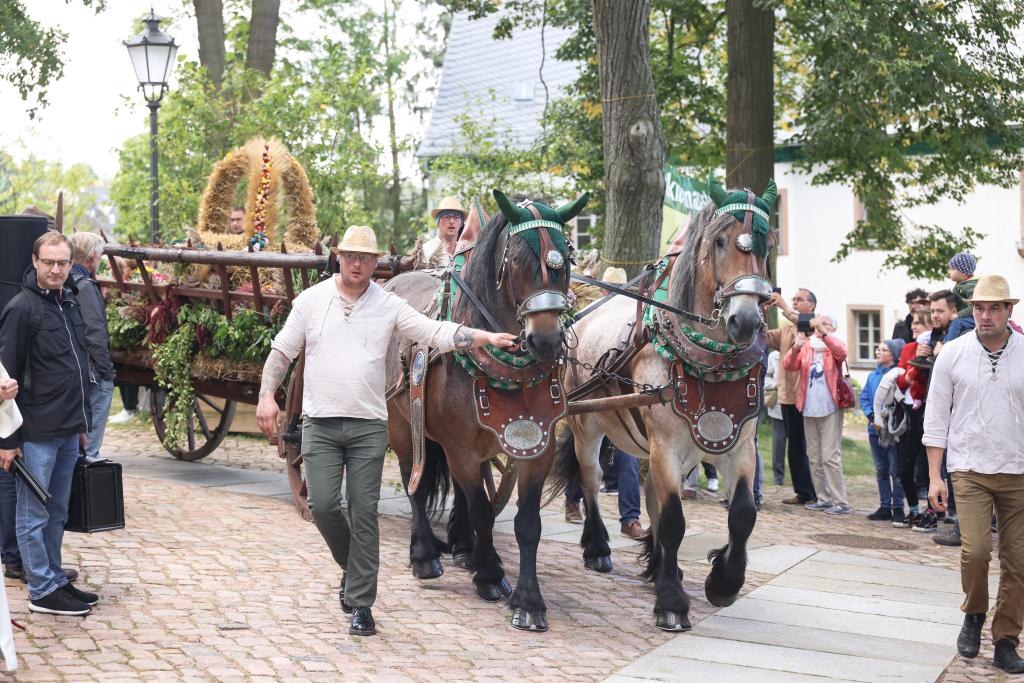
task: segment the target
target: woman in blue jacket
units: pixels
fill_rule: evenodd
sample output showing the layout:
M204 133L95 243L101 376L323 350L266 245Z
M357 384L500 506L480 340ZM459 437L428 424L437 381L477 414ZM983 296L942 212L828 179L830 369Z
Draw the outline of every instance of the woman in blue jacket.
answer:
M862 410L868 421L867 430L875 468L881 506L874 512L867 516L870 521L885 521L903 518L905 513L903 509L904 493L900 483L896 443L885 447L881 446L874 425L873 404L876 391L884 374L895 366L905 343L902 339L883 341L876 350L877 365L874 371L868 376L860 396L860 403Z

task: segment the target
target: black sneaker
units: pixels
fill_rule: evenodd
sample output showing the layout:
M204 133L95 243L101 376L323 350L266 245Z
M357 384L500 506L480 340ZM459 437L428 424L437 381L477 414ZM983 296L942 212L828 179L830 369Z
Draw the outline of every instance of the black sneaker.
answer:
M938 526L938 520L936 516L933 512L929 511L923 515L919 521L912 527L913 531L923 532L927 533L936 531Z
M28 607L30 611L39 613L72 616L84 616L91 612L91 606L73 597L66 591L58 589L41 598L31 601Z
M893 519L892 510L887 507L879 507L876 511L868 515L866 518L872 521L888 521Z
M932 537L933 542L940 545L954 547L962 546L961 536L958 522L953 525L953 527L936 536Z
M894 515L893 525L894 527L905 528L913 528L924 516L920 513L910 513L909 515L905 516L903 520L897 521L897 519Z
M902 508L893 508L891 512L893 525L895 527L903 527L906 521L906 516Z
M99 597L97 594L80 590L70 583L63 585L62 589L72 597L91 606L95 606L99 601Z

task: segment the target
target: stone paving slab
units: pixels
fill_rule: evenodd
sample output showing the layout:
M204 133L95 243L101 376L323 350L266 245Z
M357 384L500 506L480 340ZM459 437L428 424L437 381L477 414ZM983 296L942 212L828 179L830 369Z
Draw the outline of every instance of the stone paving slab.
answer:
M946 594L933 593L933 601L927 610L922 609L921 605L890 599L871 598L830 591L824 592L771 585L764 585L747 595L753 599L790 604L804 605L856 613L903 618L919 615L923 619L951 625L960 626L963 620L963 614L958 607L950 603Z
M814 675L806 675L789 672L766 670L758 666L743 666L738 664L676 659L650 662L645 659L642 665L633 665L606 679L606 683L637 683L655 681L675 682L679 681L702 680L712 681L716 683L823 683L822 677ZM828 679L829 683L839 683L850 679L833 679Z
M951 573L945 577L933 576L924 577L918 570L926 568L909 565L903 570L884 569L873 567L864 567L812 560L798 564L789 571L799 574L829 579L838 585L846 581L873 582L898 587L917 588L926 585L930 590L944 592L962 597L962 589L959 575Z
M903 602L913 605L916 612L925 613L928 609L936 604L937 592L921 587L892 586L880 584L846 580L838 582L828 577L789 573L784 573L772 581L773 586L810 590L822 593L832 592L871 598ZM950 595L945 592L940 592L943 599L948 600Z
M697 661L726 665L748 662L757 664L757 670L750 680L761 680L764 673L776 672L787 675L794 674L827 678L839 677L844 679L869 683L885 682L930 683L941 673L945 663L930 666L875 658L862 655L847 655L792 646L787 647L702 636L699 626L692 634L678 637L623 670L626 675L642 675L645 669L674 670L677 676L684 671L689 678L691 665Z

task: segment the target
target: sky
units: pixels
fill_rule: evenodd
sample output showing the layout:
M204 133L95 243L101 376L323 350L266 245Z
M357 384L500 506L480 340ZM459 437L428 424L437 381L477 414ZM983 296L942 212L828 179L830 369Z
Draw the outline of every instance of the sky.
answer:
M31 154L68 165L81 162L91 165L101 179L110 181L118 170L117 149L125 138L148 131L148 110L138 89L136 77L123 41L134 35L133 22L152 5L158 17L181 16L182 0L107 0L106 7L100 14L82 6L78 0L33 0L25 3L30 16L48 26L61 28L69 36L63 50L65 64L63 78L49 86L49 107L38 110L34 121L26 113L33 103L22 101L14 87L0 81L0 147L19 159ZM198 51L194 17L181 17L178 21L162 22L160 27L177 41L180 54L197 61ZM291 11L297 0L283 0L282 11L290 25L299 32L307 22L312 32L316 30L316 17L297 16ZM408 118L399 122L401 128L416 124ZM415 167L408 161L403 166ZM176 86L172 75L171 88Z

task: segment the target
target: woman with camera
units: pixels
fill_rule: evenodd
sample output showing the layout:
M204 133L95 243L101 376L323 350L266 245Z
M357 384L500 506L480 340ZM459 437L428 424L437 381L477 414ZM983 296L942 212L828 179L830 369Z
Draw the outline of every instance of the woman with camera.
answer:
M797 388L796 407L802 413L810 470L818 500L806 503L806 509L824 511L832 515L850 514L851 510L847 502L840 448L843 423L843 411L838 406L838 386L841 379L841 365L847 356L846 345L835 334L836 322L828 316L819 315L809 321L809 331L798 331L794 344L783 360L784 370L801 373Z

